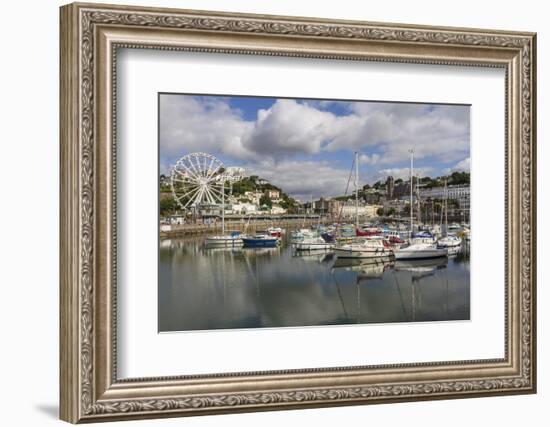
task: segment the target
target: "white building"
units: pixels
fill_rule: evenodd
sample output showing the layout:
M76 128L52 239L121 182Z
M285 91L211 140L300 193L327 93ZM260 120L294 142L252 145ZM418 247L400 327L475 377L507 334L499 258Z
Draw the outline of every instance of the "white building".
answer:
M267 192L267 196L272 200L279 200L280 198L280 192L276 190L268 190Z
M246 199L247 197L250 202L259 206L260 202L260 198L261 198L263 193L255 191L247 191L243 194Z
M248 203L238 202L240 203L236 203L232 204L231 208L231 212L235 214L246 215L253 214L257 213L258 209L258 205L253 203Z
M447 199L454 199L458 201L461 209L470 209L470 185L449 185L447 188ZM426 198L439 199L445 199L445 187L434 187L429 189L421 190L421 198L425 200Z
M341 211L341 216L344 218L354 218L357 212L360 217L373 217L377 216L376 210L382 206L378 205L368 205L360 204L356 211L355 202L351 203L349 202L340 207Z
M286 213L288 211L280 206L281 205L273 204L271 208L271 214L277 215L281 215Z

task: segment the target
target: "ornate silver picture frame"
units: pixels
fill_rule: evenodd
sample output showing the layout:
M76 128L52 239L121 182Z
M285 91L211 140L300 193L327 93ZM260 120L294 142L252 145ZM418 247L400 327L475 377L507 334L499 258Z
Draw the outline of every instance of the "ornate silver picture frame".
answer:
M530 393L536 392L536 74L536 35L531 33L360 22L76 3L61 7L60 120L61 151L60 260L60 418L71 423L314 407ZM120 379L117 374L117 301L116 116L117 50L122 48L307 58L455 66L494 67L503 69L506 77L502 95L505 99L505 176L499 177L505 184L505 246L501 253L505 260L504 357L497 359L316 368L166 377Z

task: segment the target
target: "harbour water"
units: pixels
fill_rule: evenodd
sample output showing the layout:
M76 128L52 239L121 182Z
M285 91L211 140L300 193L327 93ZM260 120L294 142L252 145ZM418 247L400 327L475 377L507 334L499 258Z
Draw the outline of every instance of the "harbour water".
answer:
M288 232L278 248L204 248L204 235L160 240L158 312L159 332L224 329L407 322L470 320L470 275L468 246L462 246L458 253L447 258L414 261L356 262L338 259L330 252L297 253L290 244Z

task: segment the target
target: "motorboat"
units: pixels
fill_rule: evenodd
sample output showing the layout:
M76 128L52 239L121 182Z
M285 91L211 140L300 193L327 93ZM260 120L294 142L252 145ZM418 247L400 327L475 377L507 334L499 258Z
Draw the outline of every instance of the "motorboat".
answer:
M437 246L440 248L450 248L459 247L462 243L462 239L459 237L455 235L449 235L447 236L442 238L437 241Z
M304 239L309 238L317 237L317 233L316 233L310 229L308 229L302 228L304 229L295 230L291 232L291 240L294 241L300 241Z
M447 226L448 231L453 231L457 232L461 230L461 226L457 223L454 223Z
M406 242L398 236L396 235L390 235L387 239L390 244L396 246L400 246L404 244Z
M371 229L363 230L359 228L356 228L355 232L356 236L361 237L380 236L381 234L381 232L380 231Z
M387 242L382 239L366 239L348 243L340 244L334 247L334 253L339 258L389 258L393 255L393 251Z
M435 243L413 242L413 243L395 250L393 251L396 260L409 260L426 259L443 257L447 257L448 253L447 248L438 248Z
M301 241L294 244L295 249L299 251L327 250L331 250L334 246L334 242L329 242L322 237L312 237L308 238L305 238Z
M418 231L420 232L412 233L411 240L412 243L424 243L429 244L437 242L435 236L428 231Z
M284 233L284 229L283 229L280 227L269 227L267 230L267 234L268 234L273 237L281 238Z
M243 246L247 248L254 247L276 247L278 243L278 238L265 234L257 234L255 235L242 237Z
M222 235L210 236L205 239L204 244L205 242L205 247L209 248L228 247L239 247L243 245L243 240L240 232L233 232L228 235Z

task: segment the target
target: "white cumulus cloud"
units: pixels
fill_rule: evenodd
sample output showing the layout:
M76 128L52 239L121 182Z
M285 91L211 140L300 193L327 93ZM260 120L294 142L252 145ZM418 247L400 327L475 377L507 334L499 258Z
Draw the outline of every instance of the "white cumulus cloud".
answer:
M366 169L365 178L382 178L388 175L404 178L408 177L409 148L414 147L416 159L423 165L456 164L450 170L469 170L470 110L467 106L378 102L347 102L277 99L269 108L259 109L254 116L247 115L230 105L228 98L214 96L162 95L160 99L160 134L161 170L166 170L182 155L195 151L203 151L222 156L235 164L258 170L258 174L272 180L287 191L304 196L309 192L316 194L342 194L349 171L339 170L333 162L315 160L314 156L323 157L345 153L360 152L360 165ZM416 169L419 175L444 172L439 168L424 167ZM333 107L338 104L338 113Z
M456 164L452 169L453 172L469 172L470 170L470 157L468 157L464 159Z
M287 193L294 197L303 201L309 200L311 196L318 198L322 196L327 197L331 197L344 194L350 175L350 169L340 169L335 167L326 161L312 161L284 160L279 162L264 161L257 165L247 168L247 173L258 175L266 179L271 183L281 188ZM351 177L348 195L353 187L353 177Z

